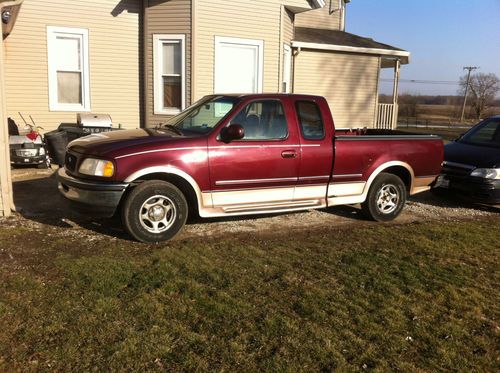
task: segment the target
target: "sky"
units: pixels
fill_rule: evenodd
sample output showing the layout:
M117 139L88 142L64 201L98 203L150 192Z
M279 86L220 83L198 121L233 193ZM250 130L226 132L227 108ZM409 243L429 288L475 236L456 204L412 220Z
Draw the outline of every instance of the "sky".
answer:
M500 77L500 0L353 0L347 5L346 22L346 31L373 39L411 52L410 64L401 67L401 80L424 80L457 82L464 73L463 66L480 66L478 72L495 74ZM399 88L400 93L409 93L425 95L457 95L458 85L450 84L422 84L401 82ZM381 81L380 87L381 93L392 93L392 83ZM381 79L392 79L393 73L392 69L383 69Z

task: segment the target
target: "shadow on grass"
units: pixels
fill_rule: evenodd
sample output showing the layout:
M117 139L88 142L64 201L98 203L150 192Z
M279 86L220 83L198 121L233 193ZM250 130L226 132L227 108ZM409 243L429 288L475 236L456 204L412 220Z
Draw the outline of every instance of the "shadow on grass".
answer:
M437 190L433 190L417 194L413 196L409 197L408 201L413 202L417 202L429 206L448 208L459 208L480 211L495 212L499 212L498 206L487 205L473 202L465 196L455 193L452 191L444 189L439 189Z
M17 210L24 218L45 224L61 228L72 228L75 224L89 230L105 235L127 240L131 240L127 233L123 230L119 216L107 219L91 217L76 211L71 203L58 193L55 174L45 177L15 181L13 185L14 189L14 200ZM475 205L453 195L448 194L438 196L429 192L410 197L409 201L417 202L426 205L440 207L463 208L475 209L485 211L500 211L494 207L481 205ZM251 221L278 216L294 214L298 214L302 212L293 212L289 213L263 214L256 215L223 217L204 219L198 217L189 219L189 225L237 221ZM352 219L353 222L366 220L358 207L350 206L333 206L319 211L343 218Z
M14 203L19 214L25 218L40 223L60 228L72 228L74 224L98 233L118 238L130 240L130 237L122 230L120 221L118 217L109 218L109 219L91 217L77 212L72 206L71 202L67 200L59 194L55 174L49 175L51 176L25 180L13 181L14 199Z
M13 185L14 191L14 200L17 210L24 218L44 224L60 228L72 228L75 224L89 230L109 236L127 240L132 240L122 227L119 215L109 218L96 218L77 211L71 202L61 196L57 189L57 182L54 173L51 176L14 181ZM304 211L283 213L250 215L209 218L191 217L186 224L190 225L205 224L221 222L252 221L286 215L298 215ZM333 215L354 220L365 220L359 210L351 206L334 206L320 211Z

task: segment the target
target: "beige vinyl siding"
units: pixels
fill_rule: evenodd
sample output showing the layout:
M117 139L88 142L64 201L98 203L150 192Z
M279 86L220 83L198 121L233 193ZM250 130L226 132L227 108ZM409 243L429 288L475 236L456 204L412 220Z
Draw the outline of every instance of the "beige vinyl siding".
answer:
M196 49L195 54L196 58L194 67L196 78L194 90L194 100L198 99L205 95L214 93L215 36L260 40L264 41L263 86L263 92L278 92L281 87L282 36L281 32L281 6L285 5L310 9L307 1L251 0L232 1L228 0L205 0L196 2L196 23L194 28Z
M5 59L7 115L13 118L18 124L23 124L17 112L31 114L37 123L47 131L55 128L62 122L76 122L76 112L49 111L48 82L47 26L67 27L87 29L89 33L89 46L90 108L92 113L105 113L110 114L115 125L120 124L127 128L135 128L140 126L140 109L139 16L142 6L141 1L131 0L26 0L23 4L13 33L5 40Z
M294 20L296 16L295 14L288 10L289 9L284 8L283 13L283 28L284 42L289 45L291 45L291 41L293 40L294 36Z
M327 0L326 4L323 8L317 9L311 11L300 13L296 15L295 24L296 27L304 27L326 29L340 30L340 12L338 9L338 0ZM331 8L334 12L330 13L330 2L331 4Z
M146 82L145 90L146 98L146 125L149 127L165 121L171 116L154 114L154 99L153 40L153 34L185 34L185 49L186 75L185 79L186 89L186 106L190 106L191 100L191 0L148 0L146 6L144 19L146 32L146 62L145 66Z
M305 50L303 49L295 60L295 68L294 93L305 93L325 96L328 101L333 114L334 121L337 128L357 127L374 127L375 113L377 100L379 57L375 56L337 53Z

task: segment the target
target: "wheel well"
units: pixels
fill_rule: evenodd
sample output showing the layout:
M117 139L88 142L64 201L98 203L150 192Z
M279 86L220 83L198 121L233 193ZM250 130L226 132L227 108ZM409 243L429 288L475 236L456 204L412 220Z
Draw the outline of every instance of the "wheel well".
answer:
M398 176L404 183L408 191L410 190L412 181L410 172L405 167L401 166L393 166L388 168L381 171L381 172L386 173L392 174Z
M160 180L168 182L172 184L178 188L184 195L188 204L189 212L189 218L195 218L199 216L198 209L198 201L196 193L190 183L183 178L177 175L165 173L154 173L145 175L134 181L134 183L139 183L143 181L152 180Z

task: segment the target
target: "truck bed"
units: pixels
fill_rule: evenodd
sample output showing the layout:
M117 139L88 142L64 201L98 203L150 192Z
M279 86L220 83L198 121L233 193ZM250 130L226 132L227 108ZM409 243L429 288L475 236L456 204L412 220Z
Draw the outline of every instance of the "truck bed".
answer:
M383 138L388 139L440 139L440 137L436 135L428 135L415 133L411 133L404 131L393 130L383 129L337 129L335 132L336 137L340 139L346 139L344 138L354 137L358 140L366 139L366 140Z

